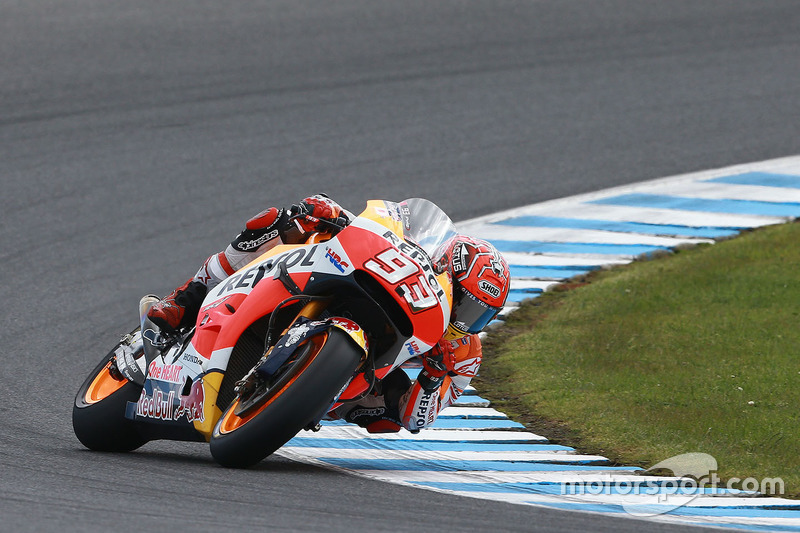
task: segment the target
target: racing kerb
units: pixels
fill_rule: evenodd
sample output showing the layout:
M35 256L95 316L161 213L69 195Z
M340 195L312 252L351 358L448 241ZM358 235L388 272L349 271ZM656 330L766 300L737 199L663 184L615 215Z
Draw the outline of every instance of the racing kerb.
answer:
M574 449L550 443L491 407L489 402L470 387L455 405L443 411L433 426L415 435L403 430L397 434L371 435L361 428L339 422L324 422L319 433L303 432L276 453L285 457L391 482L472 497L569 510L609 514L679 523L761 530L800 531L800 501L773 497L759 497L719 488L674 503L677 478L662 478L662 487L637 494L618 489L625 480L641 480L636 467L613 467L605 457L579 454ZM459 223L459 231L489 240L499 248L509 262L512 276L511 293L502 317L516 308L521 300L534 297L568 278L608 265L629 263L639 256L735 236L742 230L791 221L800 215L800 156L796 156L660 179L518 208ZM590 483L595 490L575 495L563 488L579 483ZM409 364L406 370L413 379L419 369Z

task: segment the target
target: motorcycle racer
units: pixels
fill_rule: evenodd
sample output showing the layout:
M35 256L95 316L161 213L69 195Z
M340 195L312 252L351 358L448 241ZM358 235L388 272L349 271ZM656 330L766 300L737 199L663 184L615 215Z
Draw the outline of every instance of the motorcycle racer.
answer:
M421 356L422 368L414 383L400 367L384 378L368 396L356 402L345 403L329 414L329 418L340 418L365 428L371 433L396 432L403 428L416 432L432 424L440 411L457 400L477 373L481 363L482 351L478 334L502 309L508 296L510 277L508 265L495 247L485 241L457 234L437 249L432 258L438 273L446 272L453 283L453 295L450 322L439 343ZM194 323L206 293L224 279L278 244L304 244L313 232L334 235L349 222L350 217L344 209L324 194L316 194L288 208L270 207L246 222L245 228L224 250L209 257L194 276L150 308L146 316L164 331L173 332Z

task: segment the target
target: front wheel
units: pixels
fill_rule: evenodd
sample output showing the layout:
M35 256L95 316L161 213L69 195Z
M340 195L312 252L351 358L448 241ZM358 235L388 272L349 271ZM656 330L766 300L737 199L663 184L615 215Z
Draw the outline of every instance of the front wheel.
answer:
M139 434L134 422L124 417L128 402L136 402L140 396L141 386L127 380L116 370L114 360L116 346L93 370L81 386L76 396L73 408L73 428L77 437L83 445L90 449L98 451L128 452L140 447L148 441Z
M361 360L363 353L342 330L334 328L309 338L298 346L293 355L268 383L262 383L258 389L237 397L226 410L216 425L210 441L210 450L214 458L219 464L229 467L246 467L257 463L281 447L296 434L323 413L346 383L354 374Z

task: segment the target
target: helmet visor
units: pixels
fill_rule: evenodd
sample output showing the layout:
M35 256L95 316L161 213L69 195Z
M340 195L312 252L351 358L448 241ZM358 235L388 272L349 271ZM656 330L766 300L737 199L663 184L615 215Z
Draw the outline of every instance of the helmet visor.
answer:
M476 334L483 330L490 321L492 321L502 308L490 306L477 298L468 291L460 286L454 299L450 322L452 326L466 334Z

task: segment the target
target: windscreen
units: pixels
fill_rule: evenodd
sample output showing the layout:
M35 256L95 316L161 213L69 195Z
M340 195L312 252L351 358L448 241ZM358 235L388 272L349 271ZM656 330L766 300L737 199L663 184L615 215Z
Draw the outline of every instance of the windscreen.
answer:
M399 203L403 220L404 237L412 241L424 249L431 258L439 246L457 234L456 227L444 211L431 201L420 198L410 198Z

